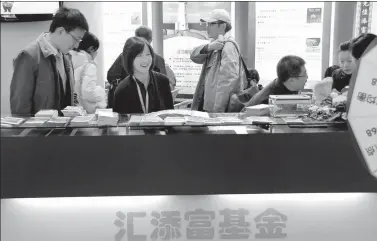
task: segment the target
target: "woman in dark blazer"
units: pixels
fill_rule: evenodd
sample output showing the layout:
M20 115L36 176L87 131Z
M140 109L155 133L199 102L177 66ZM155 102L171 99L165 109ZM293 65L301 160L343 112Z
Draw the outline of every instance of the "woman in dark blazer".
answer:
M165 75L152 71L155 55L151 46L143 39L139 37L131 37L125 43L122 55L123 64L122 64L125 70L130 75L120 82L115 91L113 105L113 111L122 114L131 114L142 113L144 114L167 109L174 109L173 100L169 84L169 79Z

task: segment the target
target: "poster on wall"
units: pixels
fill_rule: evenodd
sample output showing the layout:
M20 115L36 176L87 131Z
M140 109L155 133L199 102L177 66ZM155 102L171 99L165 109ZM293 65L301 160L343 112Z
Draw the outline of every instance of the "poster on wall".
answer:
M173 71L177 79L176 86L177 89L180 89L179 94L185 94L190 95L194 94L196 86L198 82L201 73L202 65L196 64L190 60L190 56L194 48L204 44L208 44L208 40L187 36L179 36L170 38L164 40L164 46L170 46L164 48L164 57L165 61Z
M104 76L107 76L107 72L113 63L116 59L121 53L123 49L125 43L127 39L135 35L135 31L142 23L142 2L102 2L103 28L103 50L105 54L104 63Z
M256 51L255 58L256 68L260 75L262 85L266 85L277 77L276 70L276 65L281 58L287 55L296 55L302 57L306 62L306 66L309 77L308 84L321 80L322 50L322 34L323 12L324 2L256 2Z

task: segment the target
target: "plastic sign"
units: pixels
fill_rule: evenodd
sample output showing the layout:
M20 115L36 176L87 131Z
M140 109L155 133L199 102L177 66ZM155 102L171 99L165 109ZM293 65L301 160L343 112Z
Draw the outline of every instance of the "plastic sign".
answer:
M353 134L364 159L372 175L377 177L377 39L375 39L368 47L361 58L358 64L358 69L352 78L351 83L353 83L350 89L350 95L348 115L348 120Z

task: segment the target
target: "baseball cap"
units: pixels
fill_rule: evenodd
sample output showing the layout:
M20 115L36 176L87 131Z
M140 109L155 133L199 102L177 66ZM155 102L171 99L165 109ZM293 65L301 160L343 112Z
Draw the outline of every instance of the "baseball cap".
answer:
M200 19L201 22L213 22L222 21L227 23L231 23L230 16L228 12L226 10L222 9L216 9L209 13L209 14L207 18Z

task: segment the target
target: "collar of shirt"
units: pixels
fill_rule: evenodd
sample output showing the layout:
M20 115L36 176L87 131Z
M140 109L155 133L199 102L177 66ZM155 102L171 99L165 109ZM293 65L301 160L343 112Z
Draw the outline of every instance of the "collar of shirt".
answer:
M60 59L63 57L61 52L57 50L58 49L54 47L47 38L47 36L50 34L48 33L44 33L39 37L38 41L40 45L42 51L46 58L47 57L50 55L56 56L55 57Z

